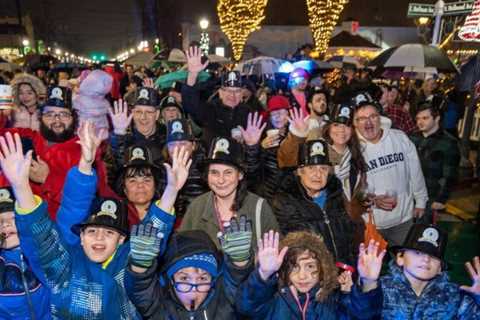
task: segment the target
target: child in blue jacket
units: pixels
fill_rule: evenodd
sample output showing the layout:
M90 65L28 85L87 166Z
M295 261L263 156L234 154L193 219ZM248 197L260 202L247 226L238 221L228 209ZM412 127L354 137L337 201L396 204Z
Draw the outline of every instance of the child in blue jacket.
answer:
M39 267L36 273L45 275L47 285L51 291L52 314L55 318L66 319L73 318L96 319L135 319L139 317L127 296L124 284L124 275L130 249L128 243L124 241L128 235L126 211L122 203L114 199L101 199L92 206L87 220L80 224L74 224L66 217L61 217L66 224L55 225L48 217L45 203L39 198L34 196L28 184L28 171L32 154L23 155L19 136L8 134L4 137L0 137L0 146L3 154L0 158L1 167L17 195L16 216L22 247L27 257L39 262ZM168 237L173 225L175 217L169 213L175 200L176 194L183 184L188 173L187 158L182 152L176 152L184 156L174 159L173 168L168 167L170 181L160 202L150 208L149 216L154 224ZM91 166L96 149L100 143L100 139L95 135L93 125L87 123L80 130L79 136L82 147L82 157L77 170L86 175L93 175ZM67 231L66 225L73 225L72 232ZM71 215L75 221L79 216L78 212ZM80 235L80 241L75 243L75 234ZM75 190L75 192L83 192L86 190Z
M270 230L259 242L258 255L258 267L240 287L238 291L236 301L237 309L240 313L253 319L276 320L299 319L303 320L324 319L347 319L352 315L358 316L359 319L369 319L379 307L376 297L362 298L354 288L349 294L340 294L337 289L339 284L337 277L337 269L329 252L320 236L304 231L289 233L282 241L281 250L279 250L279 235ZM379 292L373 292L369 295L377 296Z

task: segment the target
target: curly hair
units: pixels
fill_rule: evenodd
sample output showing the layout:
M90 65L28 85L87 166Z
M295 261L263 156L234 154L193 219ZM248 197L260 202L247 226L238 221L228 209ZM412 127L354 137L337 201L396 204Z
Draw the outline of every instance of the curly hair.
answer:
M325 245L321 236L305 231L289 232L281 242L281 247L289 246L282 265L279 271L279 277L281 285L290 285L289 276L296 264L299 256L307 251L313 259L317 260L319 271L319 282L320 288L316 295L316 301L323 302L338 286L337 275L337 271L332 254L330 253Z

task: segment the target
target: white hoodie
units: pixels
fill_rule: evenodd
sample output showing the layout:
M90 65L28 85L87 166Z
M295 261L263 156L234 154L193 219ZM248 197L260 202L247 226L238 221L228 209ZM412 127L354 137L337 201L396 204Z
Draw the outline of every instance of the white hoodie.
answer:
M413 218L414 211L414 207L424 209L428 199L427 191L423 174L417 152L415 146L406 135L402 131L390 128L392 122L388 119L381 116L381 126L383 130L383 134L381 139L378 143L374 144L367 141L357 132L362 144L362 152L368 166L367 179L368 186L374 188L375 195L382 195L388 190L394 190L397 194L397 206L391 211L386 211L378 208L374 208L374 216L376 225L380 229L384 229L396 226ZM368 215L364 215L364 219L368 219Z

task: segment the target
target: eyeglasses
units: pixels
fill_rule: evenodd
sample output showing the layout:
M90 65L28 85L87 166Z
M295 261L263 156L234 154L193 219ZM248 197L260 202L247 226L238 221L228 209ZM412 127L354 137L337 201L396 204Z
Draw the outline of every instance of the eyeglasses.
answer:
M70 112L59 112L57 113L52 111L50 112L46 112L42 114L43 117L48 120L52 120L57 118L57 117L61 120L67 120L71 119L72 115Z
M359 117L355 119L355 123L356 122L359 124L364 124L368 121L371 122L376 121L379 117L379 115L377 114L373 114L367 117Z
M185 293L191 292L193 288L195 288L197 292L204 293L208 292L212 287L212 283L211 282L207 283L202 283L196 284L185 282L173 282L173 285L178 292Z

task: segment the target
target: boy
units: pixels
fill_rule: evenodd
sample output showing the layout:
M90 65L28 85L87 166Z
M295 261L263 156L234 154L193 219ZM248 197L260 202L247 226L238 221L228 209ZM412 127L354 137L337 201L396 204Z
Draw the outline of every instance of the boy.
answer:
M234 307L234 300L236 287L251 271L253 264L250 247L252 237L251 222L246 220L246 216L241 216L239 223L233 218L230 227L226 227L224 235L220 235L220 240L225 255L224 259L207 233L201 230L185 231L179 232L173 235L168 245L159 274L157 274L157 266L156 261L158 242L155 235L157 230L148 226L132 229L132 251L127 274L127 281L132 284L133 289L128 291L129 296L142 316L147 319L237 319ZM136 243L145 244L137 246Z
M447 242L447 234L435 226L431 225L415 224L409 231L408 235L402 246L392 247L392 251L396 254L396 261L390 261L390 274L379 278L383 258L385 251L378 254L378 243L374 244L372 240L367 248L361 243L358 265L358 270L363 292L369 294L376 291L382 292L383 300L383 307L375 312L384 319L476 319L480 319L480 257L474 257L473 263L467 262L466 266L474 282L472 286L459 286L449 281L445 268L444 254ZM366 299L375 299L375 294Z

